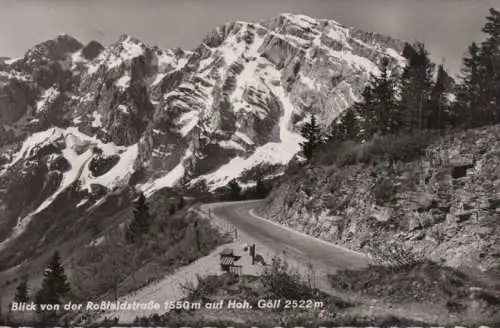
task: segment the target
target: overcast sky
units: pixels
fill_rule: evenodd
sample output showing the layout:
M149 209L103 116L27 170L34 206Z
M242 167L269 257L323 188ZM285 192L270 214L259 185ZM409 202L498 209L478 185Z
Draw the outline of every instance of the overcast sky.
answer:
M443 56L446 65L453 74L460 68L460 59L471 42L483 38L480 31L489 7L500 8L500 0L0 0L0 56L19 57L28 48L39 42L50 39L59 34L67 33L85 43L93 39L105 44L116 41L121 34L125 33L136 37L149 44L157 45L162 48L179 47L191 49L197 46L205 34L219 24L233 20L258 21L286 12L307 14L314 17L334 19L346 25L377 32L410 41L415 40L423 41L439 62Z

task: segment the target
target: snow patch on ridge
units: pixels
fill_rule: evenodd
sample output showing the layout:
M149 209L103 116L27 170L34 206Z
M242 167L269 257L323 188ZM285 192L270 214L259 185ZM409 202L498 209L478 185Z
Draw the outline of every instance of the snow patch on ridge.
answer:
M249 145L254 145L254 143L247 135L237 131L236 133L235 131L235 136L237 137Z
M144 50L145 46L139 42L136 41L129 36L126 37L126 38L115 46L107 49L103 52L91 62L87 66L87 74L91 75L96 73L102 65L108 70L111 70L118 67L123 63L131 60L144 54Z
M102 115L96 111L95 110L92 114L93 120L91 124L91 126L95 128L102 127Z
M229 149L236 149L240 150L245 151L245 148L233 140L222 140L224 141L220 141L219 144L222 148Z
M176 185L184 176L186 171L185 169L184 162L192 156L192 152L189 148L180 160L179 164L170 171L164 176L154 180L146 183L139 186L139 188L147 197L151 196L155 192L163 188L172 187Z
M94 178L87 164L83 169L80 180L82 183L82 189L90 190L92 184L98 184L104 186L110 190L128 181L128 179L134 171L134 166L138 153L138 146L137 144L127 147L119 147L113 144L106 144L109 145L103 148L104 144L100 143L100 147L106 155L119 155L119 161L109 172Z
M398 52L391 48L387 48L386 51L387 54L397 60L400 66L405 66L407 63L407 59L400 54Z
M262 164L279 164L286 165L292 160L296 153L297 152L291 152L280 143L269 143L255 149L257 150L247 158L241 157L236 157L226 164L220 167L215 172L201 176L191 181L191 184L195 185L198 181L205 180L212 190L226 186L231 180L239 178L244 172Z
M15 58L9 59L4 61L5 64L10 65L14 64L14 63L23 59L23 57L18 57L20 58Z
M48 208L57 197L67 189L76 181L80 180L82 183L82 188L89 188L91 183L97 183L111 189L123 183L126 183L126 179L133 173L135 161L138 153L138 145L136 144L128 147L118 146L113 143L104 143L98 139L84 134L74 127L65 129L59 128L52 128L48 130L32 134L24 142L20 150L15 154L10 166L6 167L0 174L4 174L8 168L13 166L20 160L29 156L34 149L59 140L64 138L65 148L61 150L63 157L70 163L70 170L63 173L63 178L57 190L53 193L32 212L27 216L18 218L18 222L14 229L9 241L13 240L23 233L35 215ZM119 155L121 160L107 173L94 179L89 172L88 164L94 155L92 151L92 145L99 147L104 155L108 156L113 155ZM78 149L82 146L87 146L87 150L80 154ZM6 243L0 243L0 248L5 247ZM84 205L81 201L78 206Z
M234 158L228 163L222 166L213 173L207 174L194 179L191 183L195 183L201 180L205 180L212 190L227 185L228 182L241 176L244 172L262 164L280 164L285 165L289 163L300 150L300 144L304 138L291 130L292 126L292 116L294 107L282 86L278 85L262 80L264 85L278 98L283 107L284 111L279 123L280 129L280 142L276 143L268 143L255 149L255 152L248 157L238 157ZM264 70L270 81L280 81L281 72L273 66L267 64ZM249 138L240 132L236 132L235 135L249 144L254 144Z
M108 60L108 69L112 69L119 66L122 62L129 61L134 58L141 56L145 52L142 46L136 42L135 43L129 35L125 40L121 42L123 49L118 55L111 56Z
M50 88L44 91L39 100L36 104L36 113L39 113L46 110L47 109L47 105L51 103L59 96L60 92L54 87L50 87Z
M127 74L126 74L121 77L115 82L115 86L122 90L126 89L129 85L131 80L131 77Z
M50 143L56 140L61 136L59 128L52 128L45 131L34 133L26 138L22 145L20 150L14 154L13 158L10 164L3 169L0 173L0 175L4 174L9 168L13 166L23 158L29 155L33 148L42 146Z
M313 28L316 27L318 21L317 20L306 15L300 14L284 13L280 16L284 17L294 24L300 27L305 29L309 28Z
M199 113L196 111L190 111L190 112L183 114L179 119L178 124L182 126L180 130L180 132L183 137L185 136L198 124L199 120Z
M283 149L293 155L289 158L291 159L300 149L300 144L303 140L303 137L297 133L291 131L292 123L292 118L294 107L289 98L286 94L285 91L281 85L277 86L271 83L267 84L266 82L268 88L277 96L279 100L283 107L284 113L280 120L280 138ZM278 81L281 75L279 71L273 67L268 66L268 71L271 76Z
M22 218L18 218L17 224L14 228L11 236L11 240L16 238L25 231L26 228L35 215L47 208L58 196L75 182L79 177L85 165L91 157L91 152L90 150L78 155L75 151L75 147L79 141L78 137L72 134L67 130L55 128L49 138L54 141L60 138L64 138L66 146L62 151L63 156L67 159L70 164L70 170L63 173L63 178L58 189L43 202L30 214Z
M82 54L82 50L79 50L71 55L71 59L72 65L71 69L73 70L81 63L86 63L89 61L83 57Z

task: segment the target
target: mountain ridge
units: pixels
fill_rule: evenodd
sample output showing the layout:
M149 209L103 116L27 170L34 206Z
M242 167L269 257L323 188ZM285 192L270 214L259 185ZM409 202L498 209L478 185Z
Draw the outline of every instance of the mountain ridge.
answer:
M2 154L0 158L0 225L5 233L0 236L0 241L5 249L15 246L19 237L30 228L31 223L62 206L58 199L67 199L63 213L73 206L91 211L105 203L109 194L131 186L151 195L161 189L181 185L192 188L205 183L213 190L224 186L232 179L255 175L250 172L264 171L269 178L281 175L291 161L299 160L300 128L313 112L326 127L344 110L357 100L370 75L378 72L377 63L387 57L396 65L404 65L402 41L342 26L334 21L318 20L302 15L285 14L260 23L232 22L218 27L208 34L197 48L188 51L177 48L165 50L149 46L128 35L122 35L117 42L105 47L91 40L86 46L66 34L42 43L27 51L24 57L0 65L0 143ZM28 195L22 201L8 196L24 192ZM89 166L91 162L97 169L93 172Z

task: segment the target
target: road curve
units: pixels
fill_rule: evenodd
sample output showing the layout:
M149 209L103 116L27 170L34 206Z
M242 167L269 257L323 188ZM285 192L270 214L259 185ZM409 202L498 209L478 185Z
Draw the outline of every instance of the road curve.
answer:
M223 220L236 226L238 230L243 232L256 242L260 242L279 254L285 252L286 257L290 257L304 265L312 265L315 269L332 273L340 269L358 269L366 267L369 261L366 255L346 249L291 229L282 225L260 217L253 212L253 210L259 201L252 201L248 202L235 202L208 204L203 205L204 210L210 209L211 213L218 218Z

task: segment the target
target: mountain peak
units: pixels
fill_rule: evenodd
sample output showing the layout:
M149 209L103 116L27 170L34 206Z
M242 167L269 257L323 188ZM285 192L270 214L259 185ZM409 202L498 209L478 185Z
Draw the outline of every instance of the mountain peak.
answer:
M139 44L139 43L142 44L142 42L137 38L131 35L127 34L121 34L118 40L118 43L122 43L127 42Z
M303 22L307 22L313 24L318 22L319 20L303 14L289 13L283 13L279 15L279 17L283 17L290 20L298 22L302 21Z
M73 37L67 34L61 34L52 39L39 43L25 53L24 59L25 59L27 63L44 62L50 60L61 60L69 53L73 53L83 48L83 44Z
M100 52L104 50L104 48L99 42L92 40L82 49L82 55L85 59L90 60L92 60L98 56Z
M119 39L112 47L118 49L118 51L124 51L134 56L134 57L139 55L143 53L144 50L147 46L142 42L138 39L132 36L126 34L122 34Z

